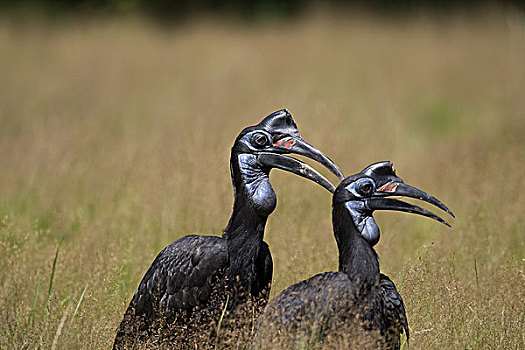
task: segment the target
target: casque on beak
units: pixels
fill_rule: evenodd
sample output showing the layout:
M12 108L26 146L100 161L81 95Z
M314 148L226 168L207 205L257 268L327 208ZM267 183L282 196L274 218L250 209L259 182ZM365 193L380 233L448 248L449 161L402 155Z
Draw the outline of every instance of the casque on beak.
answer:
M334 195L334 205L343 203L361 236L372 246L378 243L380 236L380 231L372 213L377 210L391 210L417 214L428 217L451 227L443 218L428 210L411 203L387 197L394 196L408 197L422 200L433 205L454 216L452 212L440 201L426 192L406 184L396 174L390 162L378 162L369 166L359 173L344 180L337 188Z
M269 169L276 168L294 173L295 174L309 179L321 185L333 193L335 188L328 180L308 165L301 161L290 157L284 156L284 154L297 154L311 159L321 164L327 168L341 180L344 176L336 164L329 158L319 150L305 141L300 135L296 125L291 115L285 108L272 113L262 120L258 125L254 126L252 140L245 142L253 150L259 164Z

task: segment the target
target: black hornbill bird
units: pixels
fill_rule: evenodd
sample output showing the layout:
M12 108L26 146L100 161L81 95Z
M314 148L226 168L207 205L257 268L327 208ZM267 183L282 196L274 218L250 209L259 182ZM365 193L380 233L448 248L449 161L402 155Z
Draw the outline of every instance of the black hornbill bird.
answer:
M394 284L386 275L380 273L378 257L373 247L380 239L380 230L373 216L374 210L393 210L423 215L450 226L446 221L428 210L400 200L386 197L391 196L402 196L415 198L428 202L453 215L447 207L434 197L405 183L397 176L390 162L380 162L369 166L359 173L345 178L336 189L333 196L332 211L333 229L339 252L339 271L322 273L287 288L269 303L256 323L256 334L252 342L252 348L273 348L277 344L292 347L319 342L330 348L377 348L400 349L400 335L405 331L408 342L409 330L403 301Z
M184 236L169 245L159 253L146 273L133 297L118 329L113 349L132 348L137 342L143 346L151 346L162 343L162 347L187 348L217 346L219 331L222 338L227 338L226 328L238 332L233 336L239 338L239 330L246 327L242 322L248 323L252 322L268 300L273 268L272 258L267 243L263 241L264 231L267 218L276 207L276 195L269 181L270 169L278 168L312 180L332 192L336 189L330 182L308 165L294 158L283 155L293 153L310 158L322 164L339 177L343 176L337 165L320 151L303 140L291 115L284 108L269 115L256 125L245 128L237 137L231 151L230 165L234 194L233 211L222 237L193 235Z

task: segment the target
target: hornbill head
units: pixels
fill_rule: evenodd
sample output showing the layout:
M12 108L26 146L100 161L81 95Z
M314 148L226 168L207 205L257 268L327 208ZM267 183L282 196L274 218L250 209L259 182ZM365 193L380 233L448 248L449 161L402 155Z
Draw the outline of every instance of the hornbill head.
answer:
M334 191L333 202L334 206L338 204L343 204L350 215L355 226L359 232L360 236L373 246L379 241L380 231L378 226L373 217L373 211L378 210L388 210L399 211L417 214L434 219L450 227L446 221L437 215L416 205L396 199L384 197L397 196L410 197L425 201L445 211L453 217L453 213L439 200L423 191L404 183L402 179L396 176L392 163L386 161L370 165L359 173L345 178Z
M314 181L333 193L335 187L324 177L308 165L301 161L283 154L298 154L312 159L320 163L341 179L344 177L338 166L319 150L305 141L300 135L296 125L290 113L286 110L282 109L271 114L264 118L259 124L245 128L238 136L232 148L231 171L234 188L238 190L239 185L244 184L254 207L258 213L266 215L275 208L275 194L268 181L268 176L271 169L276 168L287 171Z

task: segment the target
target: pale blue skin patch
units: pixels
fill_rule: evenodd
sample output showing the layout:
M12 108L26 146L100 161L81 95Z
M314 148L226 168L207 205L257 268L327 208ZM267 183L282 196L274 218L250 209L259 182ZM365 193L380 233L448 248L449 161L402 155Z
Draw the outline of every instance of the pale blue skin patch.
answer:
M240 173L250 200L254 209L258 215L267 216L273 212L276 206L276 195L269 181L268 175L262 170L260 165L257 161L256 155L251 154L239 154L238 158Z
M362 185L365 184L370 184L372 187L371 193L375 191L376 188L375 183L372 179L366 178L361 178L353 182L344 188L358 198L363 198L363 196L357 192L357 188Z
M265 134L268 140L272 140L271 134L263 130L253 130L255 131L248 132L241 140L241 142L245 144L249 148L253 151L261 151L261 149L258 149L254 148L250 141L251 137L255 134Z
M356 200L354 201L348 201L345 205L352 218L354 223L360 234L367 242L373 246L379 241L380 235L380 230L372 215L365 214L369 209L365 208L365 203L362 201Z
M345 205L352 218L354 223L360 234L367 242L373 246L379 241L380 235L380 230L372 215L370 209L366 208L364 201L357 199L345 203ZM372 186L371 194L375 191L375 184L373 180L366 178L360 178L345 188L357 198L363 198L363 196L357 192L357 188L364 183L370 183Z

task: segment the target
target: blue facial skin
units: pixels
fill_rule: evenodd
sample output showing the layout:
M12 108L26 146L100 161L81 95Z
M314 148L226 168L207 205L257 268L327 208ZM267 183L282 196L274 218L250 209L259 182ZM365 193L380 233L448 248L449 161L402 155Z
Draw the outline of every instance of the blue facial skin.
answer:
M345 188L356 197L356 200L348 201L345 205L353 220L353 221L361 236L372 246L378 243L380 236L380 231L378 226L373 217L370 209L366 208L364 201L358 199L364 197L358 192L358 187L364 184L371 184L370 193L375 192L375 183L372 179L366 178L361 178Z
M245 184L245 188L248 193L248 197L251 202L253 208L258 215L263 216L268 216L273 212L276 206L276 195L269 181L268 175L261 169L261 165L258 164L256 156L252 154L240 154L238 157L239 167L242 178Z
M271 134L265 131L261 130L253 130L255 131L247 132L241 140L241 142L245 144L249 149L255 152L262 151L262 149L255 148L250 141L253 135L256 134L260 134L265 135L269 143L270 141L271 143L272 138Z
M345 205L353 220L356 227L360 233L361 237L363 237L372 247L379 241L380 235L380 231L378 226L370 212L370 210L366 208L364 202L357 200L353 201L348 201Z

